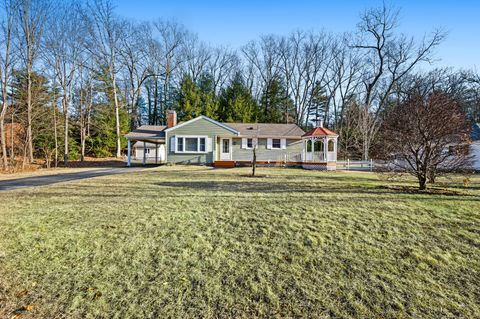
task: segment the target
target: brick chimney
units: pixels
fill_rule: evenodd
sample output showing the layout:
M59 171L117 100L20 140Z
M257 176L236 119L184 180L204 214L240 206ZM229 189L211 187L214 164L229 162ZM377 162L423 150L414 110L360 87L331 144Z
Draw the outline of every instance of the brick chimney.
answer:
M176 111L172 110L168 110L167 117L167 128L170 128L177 125L177 116Z

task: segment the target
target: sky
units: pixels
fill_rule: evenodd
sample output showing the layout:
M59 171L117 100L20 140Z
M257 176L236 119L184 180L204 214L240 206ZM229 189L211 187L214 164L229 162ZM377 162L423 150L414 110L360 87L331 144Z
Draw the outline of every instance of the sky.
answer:
M295 30L322 30L335 33L355 30L360 14L369 8L381 6L383 2L379 0L316 0L235 0L199 0L195 1L179 0L113 0L118 15L140 21L153 20L160 18L172 19L183 24L190 30L198 34L199 38L213 45L221 45L238 48L264 34L286 35ZM480 0L399 0L385 2L400 9L400 32L418 39L440 27L448 32L448 36L435 52L435 66L480 70Z

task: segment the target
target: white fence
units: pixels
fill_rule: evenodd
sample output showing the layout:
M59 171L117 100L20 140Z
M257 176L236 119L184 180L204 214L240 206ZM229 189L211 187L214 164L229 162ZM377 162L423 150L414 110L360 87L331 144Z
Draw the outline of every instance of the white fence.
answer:
M348 159L345 161L337 161L337 169L351 170L366 171L373 171L375 164L373 160L361 161L355 161Z

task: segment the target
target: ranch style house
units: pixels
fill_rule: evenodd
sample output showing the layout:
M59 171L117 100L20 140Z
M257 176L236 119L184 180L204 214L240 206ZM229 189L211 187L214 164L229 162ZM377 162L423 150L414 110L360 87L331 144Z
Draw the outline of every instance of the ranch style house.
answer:
M127 165L131 166L132 159L144 163L163 163L209 165L225 168L246 165L251 165L253 158L253 149L255 148L257 165L270 165L297 166L309 169L336 170L338 135L324 127L320 121L311 131L305 132L295 124L245 123L222 123L205 116L200 116L184 122L177 123L177 116L175 111L171 110L168 114L167 126L161 126L143 125L125 135L128 142Z

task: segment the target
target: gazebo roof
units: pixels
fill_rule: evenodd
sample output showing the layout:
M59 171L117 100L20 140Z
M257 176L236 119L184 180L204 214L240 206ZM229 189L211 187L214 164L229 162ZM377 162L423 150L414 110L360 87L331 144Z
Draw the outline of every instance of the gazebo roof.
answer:
M338 134L334 133L334 132L327 129L323 127L316 127L302 135L302 137L307 137L326 136L331 136L335 137L336 135L338 138Z

